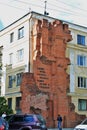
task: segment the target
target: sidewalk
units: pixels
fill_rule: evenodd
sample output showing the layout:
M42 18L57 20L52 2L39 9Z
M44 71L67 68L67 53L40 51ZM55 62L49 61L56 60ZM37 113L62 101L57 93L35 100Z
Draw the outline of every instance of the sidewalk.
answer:
M75 128L62 128L62 130L73 130ZM48 130L58 130L58 128L48 128Z

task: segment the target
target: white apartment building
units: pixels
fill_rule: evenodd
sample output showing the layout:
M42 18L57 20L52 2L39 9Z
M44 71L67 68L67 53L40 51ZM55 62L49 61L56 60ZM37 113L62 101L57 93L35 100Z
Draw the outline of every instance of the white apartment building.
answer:
M4 29L0 32L0 46L3 46L3 50L2 61L3 65L2 68L3 72L2 81L1 92L1 96L3 96L5 95L8 100L8 103L13 109L15 112L14 107L15 109L15 102L17 105L21 97L20 89L21 75L24 72L28 72L29 66L29 29L29 19L31 15L32 14L28 14L17 21L13 23ZM12 104L13 101L13 106Z

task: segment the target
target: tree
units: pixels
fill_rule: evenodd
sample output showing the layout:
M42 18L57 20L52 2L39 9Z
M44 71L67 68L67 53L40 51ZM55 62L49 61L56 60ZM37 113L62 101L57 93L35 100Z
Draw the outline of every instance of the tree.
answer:
M13 110L9 108L9 106L7 104L7 99L6 101L5 97L0 97L0 116L1 116L3 112L6 112L7 115L10 114L14 113L13 112Z

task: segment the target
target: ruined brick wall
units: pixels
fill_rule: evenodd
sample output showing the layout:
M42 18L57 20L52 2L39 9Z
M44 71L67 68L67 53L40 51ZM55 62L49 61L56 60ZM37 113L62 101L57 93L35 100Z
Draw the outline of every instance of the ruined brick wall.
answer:
M24 73L22 76L22 80L21 89L22 99L21 104L20 102L21 108L23 113L29 113L30 111L30 103L29 105L30 99L30 94L32 94L32 90L33 92L32 87L36 85L33 84L35 84L33 74L28 73Z
M58 20L53 22L54 23L50 23L46 20L37 20L32 31L33 35L32 40L33 51L32 49L33 59L33 74L25 73L23 78L21 87L22 95L21 107L23 112L30 112L30 107L32 103L34 107L37 107L38 106L40 110L41 109L42 114L45 118L49 127L56 127L57 125L57 115L60 114L62 115L63 119L63 127L74 127L76 123L76 119L77 119L77 123L79 121L77 117L79 117L79 115L74 112L74 108L75 108L74 104L72 104L71 99L71 97L67 96L67 93L69 89L69 76L66 72L66 70L68 66L70 63L69 58L67 58L65 54L66 50L66 45L68 41L72 40L69 29L67 24L63 24L62 22ZM41 106L38 102L38 100L35 100L39 94L41 94L41 99L40 97ZM35 102L37 103L34 103L31 101L30 100L31 96L34 98ZM43 105L42 102L43 96L46 97ZM35 98L33 97L32 95L35 95Z
M66 116L69 114L70 107L69 109L69 102L67 94L67 90L69 87L69 76L66 72L67 67L70 63L69 59L65 56L66 47L66 43L72 39L70 33L69 28L68 30L68 25L64 24L60 21L55 21L52 23L50 23L46 20L42 20L44 21L38 21L38 22L36 26L37 37L34 37L34 42L36 38L36 47L34 51L34 52L36 56L36 60L34 55L34 73L35 81L39 88L40 89L49 93L49 101L52 101L48 108L48 115L47 120L56 126L57 122L56 123L57 115L60 114L64 117L66 117L67 122L62 123L65 125L69 125L66 123L68 123L69 117ZM37 56L36 54L37 52ZM50 115L51 113L51 117Z

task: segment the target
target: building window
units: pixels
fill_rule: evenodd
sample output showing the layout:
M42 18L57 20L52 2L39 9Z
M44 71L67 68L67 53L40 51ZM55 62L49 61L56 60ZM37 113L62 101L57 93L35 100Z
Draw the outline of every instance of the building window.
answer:
M13 53L10 53L9 56L9 64L12 64L13 62Z
M20 105L21 97L16 97L16 108L20 108Z
M19 29L18 32L18 39L20 39L24 37L24 27L23 27Z
M10 36L10 43L12 43L14 39L14 33L11 33Z
M85 47L85 36L79 35L77 35L77 44L84 45Z
M16 82L17 86L20 86L22 79L22 73L18 73L17 76L17 84Z
M0 97L1 95L1 85L0 87Z
M78 55L77 58L77 65L87 67L87 63L86 58L87 60L86 56Z
M8 87L11 88L13 87L13 77L11 76L9 76L9 83Z
M78 77L78 87L81 88L87 88L87 78L82 77Z
M12 98L8 98L8 108L11 109L12 109Z
M17 51L17 59L18 61L22 61L24 56L24 49L21 49Z
M16 113L21 113L20 103L21 99L21 97L16 97Z
M78 110L83 111L87 111L87 100L85 99L79 99L78 102Z

